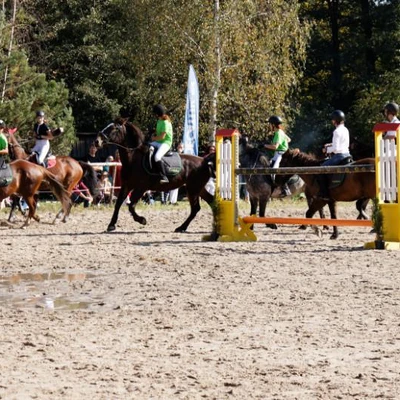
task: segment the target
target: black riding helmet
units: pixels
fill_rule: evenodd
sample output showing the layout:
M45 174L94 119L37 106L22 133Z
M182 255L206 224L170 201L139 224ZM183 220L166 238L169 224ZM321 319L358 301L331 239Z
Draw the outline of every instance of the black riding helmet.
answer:
M44 117L45 115L44 111L40 110L36 112L36 117Z
M165 107L162 104L158 104L153 106L153 113L158 116L160 117L166 114L167 112Z
M331 116L331 120L333 120L338 123L344 122L345 120L345 114L340 110L336 110L332 112Z
M393 102L388 102L384 107L383 111L387 110L390 114L394 115L397 115L399 111L399 105L397 103Z
M275 115L271 116L268 120L268 122L272 124L273 125L278 126L282 124L283 124L283 122L281 118L278 116Z

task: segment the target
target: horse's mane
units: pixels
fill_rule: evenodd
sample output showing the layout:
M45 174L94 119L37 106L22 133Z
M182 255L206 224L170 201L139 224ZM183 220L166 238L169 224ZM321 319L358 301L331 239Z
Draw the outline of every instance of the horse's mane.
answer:
M283 157L287 159L296 163L296 165L301 166L319 166L323 160L317 158L315 155L307 153L302 152L298 149L290 149L285 153Z
M126 134L125 140L128 147L136 149L137 148L141 148L144 146L148 147L144 144L145 138L145 137L143 133L140 128L135 125L130 121L119 117L115 121L115 123L125 126Z
M247 144L244 149L245 150L241 152L240 157L242 167L250 167L252 168L256 166L261 166L268 167L270 163L268 157L261 151L257 148Z

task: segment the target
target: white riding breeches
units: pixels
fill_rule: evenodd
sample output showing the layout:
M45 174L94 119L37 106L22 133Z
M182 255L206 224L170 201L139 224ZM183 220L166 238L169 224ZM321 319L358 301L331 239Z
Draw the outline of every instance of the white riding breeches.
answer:
M164 144L161 144L155 154L154 158L155 162L161 161L162 157L170 150L170 146L168 144L162 143Z
M44 161L50 149L50 141L41 139L42 140L37 140L33 148L32 147L32 152L36 152L38 155L38 163L40 164L44 163Z

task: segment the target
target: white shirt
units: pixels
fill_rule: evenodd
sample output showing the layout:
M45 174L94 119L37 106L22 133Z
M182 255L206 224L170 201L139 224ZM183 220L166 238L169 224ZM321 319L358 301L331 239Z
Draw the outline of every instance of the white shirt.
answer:
M385 139L389 139L396 138L397 132L398 131L387 131L384 137ZM394 118L389 122L392 123L400 123L400 121L395 115Z
M333 153L337 154L338 153L349 153L349 144L350 140L349 135L349 130L343 125L345 124L339 124L336 128L333 133L332 144L328 145L326 149L326 150L328 154Z

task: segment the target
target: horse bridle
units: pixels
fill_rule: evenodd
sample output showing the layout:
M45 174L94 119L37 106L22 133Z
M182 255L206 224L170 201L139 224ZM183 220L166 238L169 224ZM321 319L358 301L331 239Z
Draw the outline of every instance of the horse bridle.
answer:
M104 137L104 143L107 144L112 144L128 151L134 151L134 149L132 148L127 147L113 141L105 134L105 130L111 127L112 126L116 129L120 131L122 130L122 126L121 124L111 123L105 127L101 132L100 130L100 135L103 139Z

